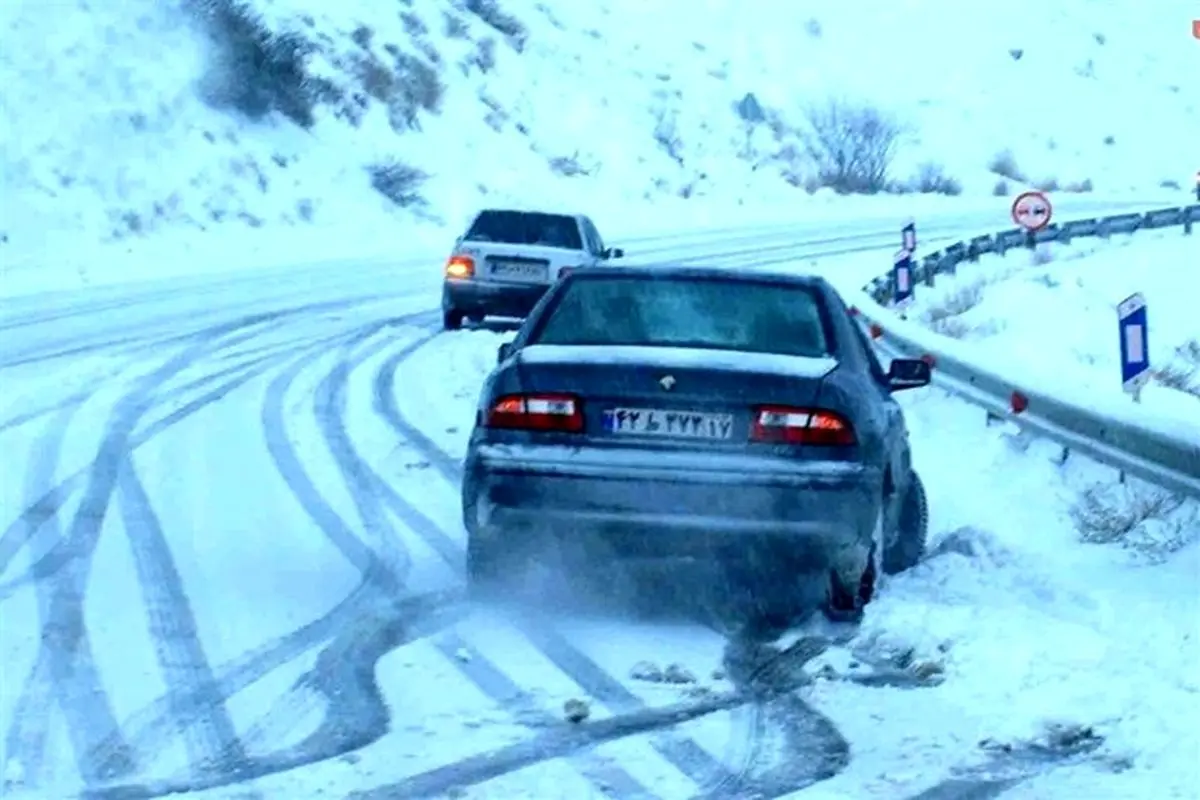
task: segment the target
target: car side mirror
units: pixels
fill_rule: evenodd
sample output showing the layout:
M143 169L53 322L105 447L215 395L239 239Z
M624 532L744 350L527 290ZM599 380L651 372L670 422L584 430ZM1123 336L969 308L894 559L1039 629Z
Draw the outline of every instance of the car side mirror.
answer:
M610 248L605 251L605 258L616 259L623 258L626 252L621 248Z
M502 363L512 356L515 351L515 348L512 342L505 342L499 345L497 356L497 364Z
M923 359L914 359L898 358L891 361L887 375L889 388L893 391L924 387L930 384L932 377L931 365Z

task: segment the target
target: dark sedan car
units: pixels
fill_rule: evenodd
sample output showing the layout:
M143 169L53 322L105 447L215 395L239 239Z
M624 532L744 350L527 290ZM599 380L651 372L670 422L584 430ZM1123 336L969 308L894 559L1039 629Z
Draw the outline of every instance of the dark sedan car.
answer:
M904 416L892 393L928 384L931 368L922 360L896 359L885 373L863 332L836 291L821 278L689 267L579 269L557 283L537 305L513 341L504 345L482 391L465 466L463 507L471 582L485 585L504 576L545 545L602 560L691 557L784 566L771 574L819 576L831 611L854 613L870 600L879 570L895 573L915 564L925 545L926 513L924 488L912 466Z

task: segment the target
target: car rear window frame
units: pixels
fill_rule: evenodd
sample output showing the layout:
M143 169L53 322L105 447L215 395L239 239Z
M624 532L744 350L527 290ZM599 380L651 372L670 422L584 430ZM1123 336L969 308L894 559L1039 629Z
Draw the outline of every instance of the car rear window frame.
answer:
M574 231L574 238L578 240L577 246L564 247L560 249L584 251L587 249L586 240L578 220L574 215L542 211L530 211L495 209L490 209L479 212L464 232L462 241L480 245L491 244L502 244L512 246L554 246L552 245L539 245L529 242L503 242L490 239L471 239L471 233L484 217L488 215L510 215L527 218L544 218L562 221Z
M540 311L518 338L519 347L537 346L546 324L554 314L573 284L585 281L611 281L615 280L681 282L707 282L726 285L748 285L774 287L807 293L811 297L815 307L827 351L823 356L840 361L842 344L838 336L831 310L821 287L815 285L754 278L731 280L727 277L678 275L664 276L636 275L590 275L575 273L558 283L548 295L543 298L544 304ZM574 346L616 346L607 343L571 345ZM648 346L684 347L680 345L647 345ZM769 351L745 351L751 353L767 354Z

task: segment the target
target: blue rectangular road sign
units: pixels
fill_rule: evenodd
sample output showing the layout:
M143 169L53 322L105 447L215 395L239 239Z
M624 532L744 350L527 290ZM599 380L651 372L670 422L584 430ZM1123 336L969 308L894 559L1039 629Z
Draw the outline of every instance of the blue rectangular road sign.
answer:
M902 241L901 246L903 250L907 250L911 254L915 252L917 243L916 238L916 234L915 221L910 221L902 227Z
M1148 350L1148 320L1146 300L1141 293L1135 293L1121 302L1117 307L1119 327L1120 343L1121 376L1124 390L1136 395L1149 377L1150 362Z
M893 303L897 308L908 304L912 299L914 292L912 276L912 252L906 249L902 249L895 253L892 276Z

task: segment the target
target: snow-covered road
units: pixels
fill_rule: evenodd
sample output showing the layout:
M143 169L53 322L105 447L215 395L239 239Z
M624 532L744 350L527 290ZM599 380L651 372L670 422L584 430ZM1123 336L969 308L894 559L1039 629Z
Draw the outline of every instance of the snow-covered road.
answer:
M860 631L815 630L768 648L740 642L687 613L614 618L598 612L519 617L462 603L457 471L477 390L505 334L485 330L438 334L437 274L374 266L350 272L303 272L175 286L113 288L98 296L2 305L0 446L6 454L0 474L0 751L5 791L16 797L149 797L190 790L198 797L407 797L650 798L784 796L816 798L1056 797L1053 780L1071 780L1070 796L1113 797L1147 784L1177 798L1195 784L1196 733L1185 724L1197 702L1197 559L1175 561L1146 580L1112 552L1078 546L1064 514L1067 490L1101 473L1085 464L1058 467L1038 448L983 424L982 413L933 391L906 399L918 465L930 486L936 549L926 564L890 582ZM851 242L775 241L759 261L894 244L850 233ZM722 251L729 264L753 260L754 241L724 244L666 242L654 257ZM579 726L563 721L565 702L586 702L591 716Z

